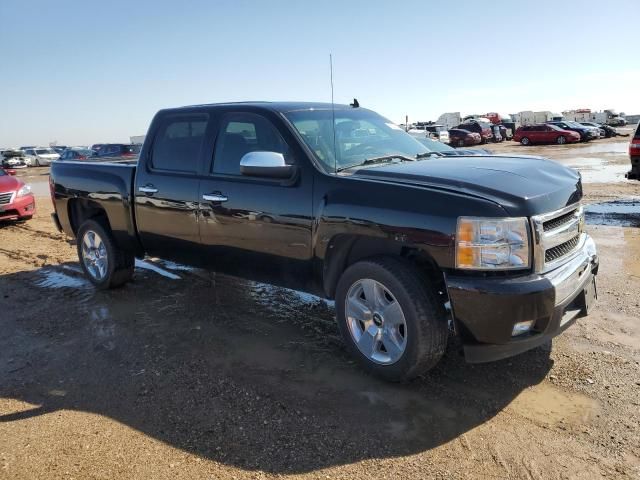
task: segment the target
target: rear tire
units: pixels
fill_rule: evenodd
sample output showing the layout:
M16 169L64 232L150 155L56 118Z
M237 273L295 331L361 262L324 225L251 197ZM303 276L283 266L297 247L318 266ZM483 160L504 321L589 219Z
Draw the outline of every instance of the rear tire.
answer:
M133 275L135 258L133 254L118 247L110 230L97 220L89 219L82 223L77 233L77 251L81 266L88 279L99 289L108 289L120 287L129 281Z
M556 143L560 145L562 145L566 143L566 138L562 135L561 135L557 137Z
M349 351L365 370L390 381L407 381L426 372L438 363L445 351L448 337L448 330L444 306L430 286L425 284L425 280L411 263L392 257L378 257L354 263L345 271L338 282L336 294L336 306L338 326Z
M529 141L528 137L523 137L520 141L520 142L523 146L527 146L530 145L530 139Z

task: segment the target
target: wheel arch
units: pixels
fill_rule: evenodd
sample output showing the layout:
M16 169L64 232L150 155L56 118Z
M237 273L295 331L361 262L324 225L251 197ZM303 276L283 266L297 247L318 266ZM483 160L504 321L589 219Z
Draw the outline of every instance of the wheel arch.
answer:
M98 203L89 199L80 198L68 200L67 211L71 228L75 236L77 236L78 231L83 222L89 219L93 219L98 221L111 231L111 227L106 210Z
M428 282L433 282L436 289L446 296L446 291L443 272L433 257L427 251L392 239L353 234L336 234L329 243L323 265L322 285L326 296L334 299L338 282L343 272L350 266L359 261L369 258L388 256L402 259L418 268Z

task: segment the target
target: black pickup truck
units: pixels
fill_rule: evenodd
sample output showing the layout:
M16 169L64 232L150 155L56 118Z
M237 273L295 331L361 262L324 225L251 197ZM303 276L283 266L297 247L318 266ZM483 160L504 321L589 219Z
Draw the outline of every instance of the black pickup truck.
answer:
M56 226L77 241L79 260L87 276L99 289L124 285L133 275L134 258L147 254L254 280L275 284L335 299L338 326L351 353L369 370L389 380L407 380L434 366L445 352L450 331L461 337L467 361L480 362L506 358L545 343L587 313L594 299L598 259L594 242L584 231L581 178L577 172L542 158L475 156L444 157L430 151L392 122L367 109L343 105L258 102L191 106L160 111L153 119L138 161L102 163L54 162L50 178Z

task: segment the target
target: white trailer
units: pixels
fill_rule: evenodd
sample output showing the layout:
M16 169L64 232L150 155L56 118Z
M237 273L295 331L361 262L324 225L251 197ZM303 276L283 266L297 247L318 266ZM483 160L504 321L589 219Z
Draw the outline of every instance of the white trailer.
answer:
M522 111L512 116L514 121L514 122L523 125L527 125L544 123L548 121L557 120L561 120L563 115L549 111L539 111L535 112L531 111Z
M453 128L461 123L462 123L462 118L459 112L453 112L449 113L445 113L439 116L436 122L436 124L444 125L447 129Z

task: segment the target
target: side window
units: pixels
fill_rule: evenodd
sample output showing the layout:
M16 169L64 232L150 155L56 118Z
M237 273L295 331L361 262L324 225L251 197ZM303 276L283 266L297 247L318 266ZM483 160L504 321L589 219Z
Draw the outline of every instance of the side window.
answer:
M198 161L205 136L208 120L208 116L204 114L194 114L169 117L161 123L156 135L152 146L151 163L153 168L158 169L178 172L193 173L197 172L198 166Z
M216 173L235 175L240 175L240 162L244 154L255 151L265 151L283 153L288 164L290 161L288 147L272 123L261 115L246 113L235 113L226 115L221 122L220 130L217 136L212 171Z

